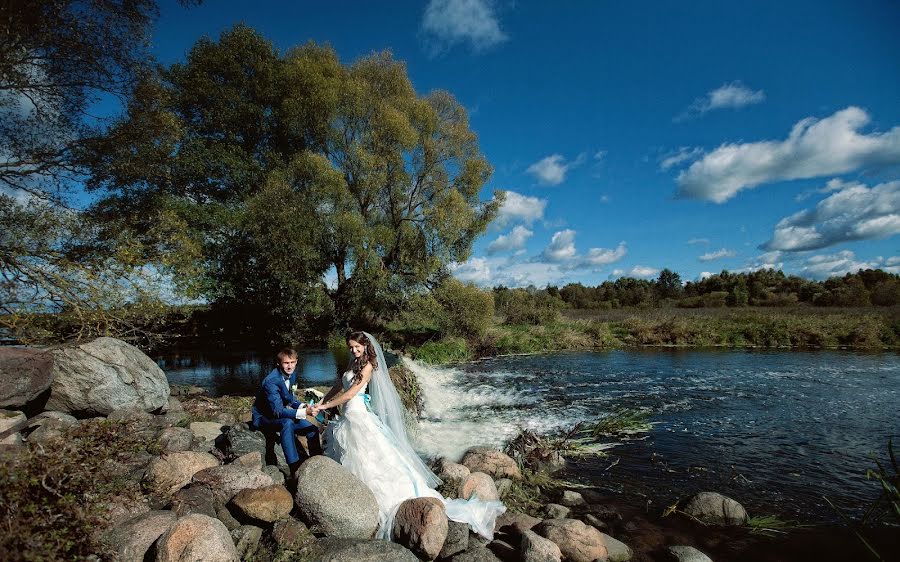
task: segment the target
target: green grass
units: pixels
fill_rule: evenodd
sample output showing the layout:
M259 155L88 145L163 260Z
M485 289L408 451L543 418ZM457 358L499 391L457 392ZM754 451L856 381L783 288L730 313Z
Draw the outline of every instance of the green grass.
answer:
M432 341L426 342L419 346L408 347L406 351L410 356L419 361L431 364L441 364L465 361L469 360L473 358L473 354L466 340L456 337L449 337L436 341Z
M787 520L783 520L774 515L768 515L764 516L757 516L749 518L747 522L751 534L755 534L769 536L774 536L778 534L783 534L787 532L804 526L795 521Z

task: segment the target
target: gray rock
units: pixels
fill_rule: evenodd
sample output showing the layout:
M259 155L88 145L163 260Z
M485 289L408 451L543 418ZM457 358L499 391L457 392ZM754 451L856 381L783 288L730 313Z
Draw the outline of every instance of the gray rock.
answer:
M379 510L375 496L365 483L331 459L322 455L313 457L302 463L297 472L297 489L295 495L295 503L312 530L330 537L355 538L371 538L378 528Z
M190 482L196 472L219 465L218 459L207 453L199 453L191 451L183 451L165 454L151 462L144 478L144 486L146 490L160 496L170 496Z
M713 562L706 554L691 546L677 545L679 546L671 546L667 548L668 560L675 562Z
M198 513L213 517L217 517L215 499L212 491L204 487L189 487L176 491L168 508L180 518L192 513Z
M284 485L286 480L285 475L279 468L278 466L271 465L267 465L262 467L262 471L270 476L275 484L279 484Z
M601 531L607 531L609 528L608 524L596 516L592 514L588 513L588 514L583 515L582 519L585 523L594 527Z
M273 544L280 550L302 551L311 544L316 542L315 538L309 530L303 523L292 518L287 518L275 522L272 527L269 536Z
M601 532L608 552L608 558L609 562L628 562L633 556L633 551L629 546L607 534Z
M156 544L156 562L181 562L191 560L210 562L239 562L240 560L232 538L228 530L221 521L199 514L190 514L176 521L159 539Z
M175 396L170 396L168 403L165 409L164 420L165 424L173 426L181 425L186 423L188 419L188 415L184 409L182 404Z
M0 432L7 430L18 424L27 420L26 416L22 411L0 410ZM22 437L20 432L16 432L0 440L0 445L18 445L22 443Z
M168 427L163 429L158 438L158 442L162 450L174 452L177 451L185 451L190 450L193 442L194 435L190 429L182 427Z
M234 530L240 527L243 524L237 520L227 505L222 505L220 506L216 506L216 518L225 525L226 528L230 531Z
M684 504L683 512L708 524L721 525L744 525L748 519L747 511L735 500L714 492L701 492L692 497Z
M554 542L538 535L534 531L526 530L522 533L521 544L522 561L527 562L561 562L562 556L560 549Z
M50 387L51 393L45 408L67 412L80 417L106 415L120 408L138 408L146 412L157 410L168 404L169 386L166 376L153 360L133 346L118 339L103 337L85 344L60 348L52 351L53 363L52 367L53 381Z
M209 488L213 492L217 505L226 503L242 490L262 488L273 485L272 478L259 469L233 465L214 466L197 472L192 477L192 486L200 486Z
M107 421L116 422L138 423L144 425L151 425L155 424L155 417L142 409L135 407L127 407L114 410L107 415Z
M453 562L501 562L493 552L485 546L480 546L465 551L452 557L449 560Z
M320 562L419 562L412 552L398 544L380 540L371 540L330 537L319 541L318 545L322 550L322 554L316 559Z
M448 521L448 532L442 548L438 556L439 559L443 559L448 558L467 549L469 545L469 529L467 524L454 521Z
M110 546L119 562L143 562L149 549L176 521L176 515L170 511L151 511L126 520L108 530L103 534L103 542Z
M45 396L52 383L54 374L53 368L53 355L47 350L31 348L1 346L0 351L0 408L15 410L25 408Z
M251 525L244 525L236 529L231 530L230 534L234 542L236 550L241 560L251 560L255 554L259 547L260 540L264 529Z
M267 445L266 438L262 432L249 429L248 425L244 423L237 423L224 429L223 433L216 442L216 446L223 452L226 458L230 459L239 457L257 450L262 456L266 465L275 465L281 467L286 471L288 466L278 439L274 439Z
M568 517L571 510L567 507L557 504L551 503L546 505L544 512L548 519L564 519Z
M200 422L194 422L189 424L189 428L197 439L204 440L211 443L215 443L216 439L221 435L225 426L219 422L209 421L202 421Z
M513 483L512 479L504 478L495 481L495 485L499 496L502 498L506 495L512 487Z
M530 530L542 521L542 520L523 513L520 513L507 510L496 519L495 526L495 531L500 531L517 536L521 535L526 530Z
M585 505L586 503L584 499L580 493L574 491L566 490L562 492L560 499L559 504L566 507L577 507Z

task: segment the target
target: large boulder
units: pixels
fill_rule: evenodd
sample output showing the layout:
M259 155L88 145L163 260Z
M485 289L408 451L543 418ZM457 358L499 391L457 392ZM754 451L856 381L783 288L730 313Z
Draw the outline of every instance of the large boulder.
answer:
M440 553L448 534L448 520L443 502L437 498L429 497L424 497L406 500L400 504L394 518L392 533L393 540L408 548L421 560L434 560Z
M382 540L368 540L331 537L318 542L323 553L316 560L320 562L418 562L416 556L409 550L398 544Z
M508 510L497 518L495 525L495 531L501 531L516 536L522 535L526 530L530 530L543 520L521 513Z
M348 538L371 538L378 529L379 510L376 498L367 485L332 459L319 455L306 460L297 471L297 489L295 495L295 503L313 531L328 536Z
M599 559L606 560L609 555L601 532L594 528L578 520L572 519L553 519L544 521L533 529L537 534L554 542L560 549L564 558L572 562L592 562Z
M705 523L716 525L745 525L748 519L748 514L741 504L732 499L715 492L701 492L688 499L683 508L684 513Z
M218 466L219 462L215 457L209 454L190 451L180 451L166 454L151 461L143 480L144 487L148 492L160 496L170 496L191 482L192 477L199 471L213 467Z
M499 495L494 482L487 474L479 472L473 472L463 481L459 488L458 497L462 499L469 499L475 495L479 500L486 501L499 500Z
M478 547L470 548L454 556L449 559L450 562L502 562L490 549L485 546L476 546Z
M177 520L176 514L170 511L150 511L127 520L111 528L104 533L103 540L113 552L117 562L143 562L148 551L155 541L170 528Z
M218 562L241 562L230 532L221 521L201 514L190 514L176 521L159 539L156 544L156 562L184 562L191 561Z
M46 394L53 380L53 357L49 350L18 347L5 347L0 347L0 408L7 409L23 409L42 398L46 398Z
M279 550L289 550L298 552L310 549L315 545L316 539L305 525L301 522L293 518L287 518L275 522L272 526L269 533L269 537L274 546Z
M237 493L231 502L235 509L244 516L252 520L270 523L288 516L293 508L293 498L290 492L282 485L274 484L263 488L246 489Z
M480 447L473 447L466 451L462 459L461 464L465 466L472 472L482 472L489 475L494 479L501 478L509 478L513 480L522 480L522 474L516 461L509 456L492 448L478 446Z
M54 349L52 353L52 376L51 393L45 408L67 412L80 417L103 416L121 408L137 408L146 412L158 410L168 405L169 385L165 374L152 359L130 344L113 338L102 337L85 344Z
M272 477L258 469L233 464L229 465L216 466L199 471L194 474L192 480L192 486L207 487L212 491L218 505L227 503L242 490L262 488L273 485Z
M559 547L552 541L546 538L540 536L530 530L525 530L521 538L521 548L522 560L525 562L561 562L562 558L562 554Z

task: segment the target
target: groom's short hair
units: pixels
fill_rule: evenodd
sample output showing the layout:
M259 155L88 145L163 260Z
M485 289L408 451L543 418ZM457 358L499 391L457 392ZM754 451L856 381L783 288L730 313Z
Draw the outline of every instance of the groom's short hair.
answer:
M288 358L292 359L296 359L299 355L295 349L289 347L285 347L280 350L277 355L277 359L279 363Z

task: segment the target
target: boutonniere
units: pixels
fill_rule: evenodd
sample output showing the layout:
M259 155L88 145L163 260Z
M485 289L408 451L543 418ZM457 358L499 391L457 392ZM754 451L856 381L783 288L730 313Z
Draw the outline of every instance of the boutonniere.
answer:
M298 385L296 384L292 385L291 384L290 390L292 394L296 394L296 393L298 389Z

